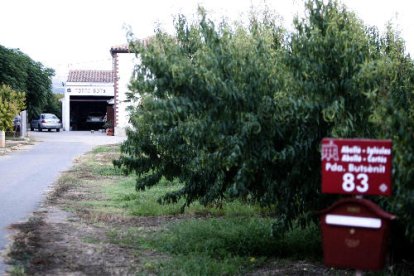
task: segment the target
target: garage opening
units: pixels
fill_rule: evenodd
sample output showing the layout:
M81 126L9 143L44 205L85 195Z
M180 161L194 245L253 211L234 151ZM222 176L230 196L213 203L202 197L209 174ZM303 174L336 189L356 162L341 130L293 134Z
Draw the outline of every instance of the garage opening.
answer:
M107 112L108 101L114 97L102 96L94 96L90 97L80 96L70 96L70 127L72 131L81 130L96 130L103 129L105 121L105 116Z

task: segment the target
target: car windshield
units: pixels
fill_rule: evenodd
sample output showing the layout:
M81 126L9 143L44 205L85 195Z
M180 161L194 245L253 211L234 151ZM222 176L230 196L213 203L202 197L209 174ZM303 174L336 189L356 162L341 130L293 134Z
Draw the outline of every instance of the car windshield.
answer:
M47 119L57 119L56 115L52 114L44 114L44 118Z

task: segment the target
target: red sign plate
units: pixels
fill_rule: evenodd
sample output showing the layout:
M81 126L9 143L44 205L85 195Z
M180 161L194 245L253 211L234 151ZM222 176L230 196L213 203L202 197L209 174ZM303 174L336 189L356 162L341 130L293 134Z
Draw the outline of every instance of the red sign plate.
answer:
M322 193L346 194L361 195L378 195L391 196L392 147L392 140L348 139L343 139L323 138L321 146L322 172Z

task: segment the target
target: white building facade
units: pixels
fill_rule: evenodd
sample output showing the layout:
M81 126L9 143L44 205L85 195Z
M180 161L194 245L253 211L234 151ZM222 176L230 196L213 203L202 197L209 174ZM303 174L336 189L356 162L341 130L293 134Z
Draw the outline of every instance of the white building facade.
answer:
M65 93L62 102L62 117L63 127L65 131L80 130L88 130L88 126L84 123L89 113L94 112L104 113L108 115L113 127L115 136L126 136L126 128L131 127L128 107L132 105L136 106L138 102L130 101L127 96L130 91L129 87L137 61L136 55L130 52L127 45L123 45L118 47L112 47L110 51L112 58L112 70L70 70L65 87Z
M65 93L62 102L62 115L63 129L67 131L81 129L86 118L89 113L102 113L105 115L109 100L110 102L114 97L114 75L112 70L70 70L65 87Z

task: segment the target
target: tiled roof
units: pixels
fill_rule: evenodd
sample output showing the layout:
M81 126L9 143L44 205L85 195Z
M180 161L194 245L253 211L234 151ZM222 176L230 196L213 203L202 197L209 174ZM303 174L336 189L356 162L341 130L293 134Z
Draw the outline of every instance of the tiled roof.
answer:
M110 83L114 81L114 74L112 70L70 70L69 73L68 77L67 82L91 82L106 83Z

